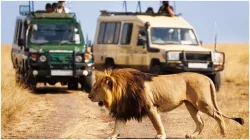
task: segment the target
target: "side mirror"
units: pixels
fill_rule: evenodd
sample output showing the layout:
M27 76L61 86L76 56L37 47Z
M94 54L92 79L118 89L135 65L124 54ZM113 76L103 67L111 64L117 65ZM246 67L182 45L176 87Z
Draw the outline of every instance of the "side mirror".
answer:
M26 15L30 13L30 6L28 5L20 5L19 8L19 14L22 15Z
M203 43L200 39L200 44L202 47Z
M22 39L18 39L18 45L19 47L24 46L24 40Z

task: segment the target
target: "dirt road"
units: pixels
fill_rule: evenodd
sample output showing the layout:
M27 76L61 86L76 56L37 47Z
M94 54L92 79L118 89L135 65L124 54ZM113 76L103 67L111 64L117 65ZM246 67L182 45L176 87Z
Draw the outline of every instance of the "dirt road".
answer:
M111 132L114 126L114 122L108 115L107 111L98 107L97 103L93 103L87 98L87 94L80 91L69 91L64 88L42 88L35 96L34 100L28 109L19 112L20 115L18 119L10 122L7 128L2 131L2 138L79 138L106 138ZM195 125L184 105L169 113L160 114L167 134L167 138L184 138L185 134L194 132ZM121 138L155 138L156 133L151 123L148 118L144 118L141 124L134 121L129 122L121 134ZM213 119L203 115L205 118L205 128L199 138L220 138L219 132L213 133L218 130L217 125ZM231 133L232 131L236 132L245 129L248 131L248 113L244 118L247 122L246 126L241 126L231 120L226 121L227 127L227 132ZM242 87L241 94L236 97L243 101L242 102L243 106L248 104L248 87ZM224 95L218 95L219 100L223 100L219 104L223 103ZM235 136L229 135L228 138L235 138ZM237 114L242 114L243 111ZM225 86L224 91L227 90Z

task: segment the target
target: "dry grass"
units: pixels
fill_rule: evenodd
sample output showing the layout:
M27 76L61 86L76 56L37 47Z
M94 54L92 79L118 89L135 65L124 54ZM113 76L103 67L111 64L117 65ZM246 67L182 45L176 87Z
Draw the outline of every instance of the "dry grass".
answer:
M219 51L223 51L225 54L226 59L225 68L223 72L222 73L223 80L226 82L232 83L238 85L248 85L249 81L249 44L245 44L247 43L243 44L222 44L218 45L218 49ZM213 48L213 45L204 45L204 47L209 48Z
M248 44L219 44L219 50L225 52L226 58L225 70L222 72L223 84L224 88L218 93L218 100L219 106L224 113L231 116L240 117L244 118L245 122L243 126L239 125L233 121L225 119L226 125L230 127L226 128L227 138L249 138L249 86L248 87L249 79L249 51ZM1 84L2 90L2 113L2 126L4 126L10 121L16 117L17 112L23 109L28 107L28 103L32 100L33 96L27 89L25 89L15 82L15 74L10 57L10 46L2 46L1 50L2 50L2 86ZM204 129L200 138L221 138L219 134L219 130L216 123L212 118L203 115L205 118L205 125ZM211 45L204 45L204 47L210 48L214 47ZM79 132L79 137L82 137L82 133L86 130Z
M15 71L13 68L10 56L11 52L10 46L4 46L6 45L2 46L1 47L2 54L1 59L2 66L1 64L2 70L2 81L1 90L2 88L1 94L2 92L1 97L2 97L1 101L2 113L1 111L2 119L2 127L4 128L8 122L15 118L16 118L16 113L26 107L27 103L29 102L32 97L32 96L27 89L25 89L15 82Z
M249 138L249 44L222 44L218 46L218 50L225 52L226 60L225 68L222 74L222 78L224 89L223 87L217 95L219 106L224 113L230 116L241 117L245 120L245 124L242 126L235 122L227 119L225 119L226 129L227 138L245 138L245 139ZM204 131L207 133L203 133L203 137L210 138L220 138L218 126L214 120L208 117L205 118L206 126ZM203 47L213 48L213 45L206 45Z

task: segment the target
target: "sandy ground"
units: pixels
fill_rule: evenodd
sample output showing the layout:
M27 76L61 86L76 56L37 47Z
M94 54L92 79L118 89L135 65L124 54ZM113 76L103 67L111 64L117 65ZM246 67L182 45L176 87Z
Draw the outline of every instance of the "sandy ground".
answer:
M2 138L40 138L38 139L47 138L107 138L110 133L111 133L114 126L114 121L108 116L108 112L104 109L99 107L96 103L92 103L87 97L88 95L81 91L69 91L64 88L56 88L51 87L47 88L41 88L30 108L19 112L20 115L18 119L9 123L6 129L2 130ZM184 105L182 105L178 108L168 113L161 114L167 136L167 138L184 138L185 134L194 132L195 124ZM124 129L119 138L155 138L156 132L148 118L144 118L141 124L131 120ZM207 117L207 115L203 114L205 118L205 125L204 130L198 138L207 138L206 133L207 129L214 128L208 125L217 125L217 123L211 124L210 121L216 122L211 118ZM231 125L239 129L242 127L249 127L247 126L241 126L233 121L229 120L227 124L227 129L231 129ZM243 102L244 104L248 104L248 87L246 86L241 88L247 95L243 95L245 100ZM211 138L220 138L219 132ZM221 100L220 94L218 100ZM221 88L227 88L228 86Z

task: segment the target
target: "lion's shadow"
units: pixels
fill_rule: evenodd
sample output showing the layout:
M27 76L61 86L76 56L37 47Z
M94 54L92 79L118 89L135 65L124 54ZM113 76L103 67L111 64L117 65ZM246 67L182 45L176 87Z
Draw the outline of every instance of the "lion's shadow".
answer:
M120 137L116 139L157 139L155 137L149 138L142 138L144 137L140 138L130 138L124 137ZM168 137L165 139L186 139L183 137Z

